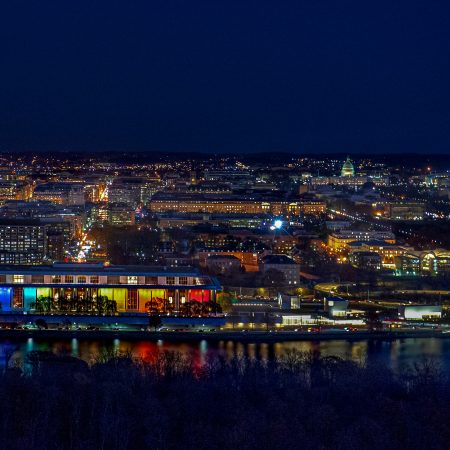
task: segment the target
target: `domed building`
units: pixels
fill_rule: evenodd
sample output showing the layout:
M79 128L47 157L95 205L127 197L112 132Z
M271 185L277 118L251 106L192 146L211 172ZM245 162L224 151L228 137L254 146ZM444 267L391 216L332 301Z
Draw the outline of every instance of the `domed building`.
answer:
M344 177L351 177L355 176L355 172L354 167L349 157L347 157L347 158L343 165L341 172L341 176Z

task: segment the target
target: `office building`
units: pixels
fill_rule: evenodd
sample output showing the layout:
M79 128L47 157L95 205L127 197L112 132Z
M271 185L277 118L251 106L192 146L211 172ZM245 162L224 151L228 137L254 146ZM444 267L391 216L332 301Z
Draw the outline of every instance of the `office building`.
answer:
M395 236L392 232L384 231L376 231L354 230L341 230L341 231L329 234L328 237L328 246L331 250L338 251L348 250L348 246L351 242L360 241L369 241L378 240L384 241L390 243L395 243Z
M268 198L258 194L247 196L241 195L197 194L162 192L157 192L152 198L149 203L149 207L152 212L159 213L185 213L240 214L270 214L275 216L288 215L298 216L302 214L309 215L317 215L322 214L326 211L326 206L325 202L308 200L304 201L287 200L283 200L272 198Z
M121 177L114 179L112 184L108 187L108 202L113 204L118 203L127 205L134 209L141 205L142 192L144 185L144 180L139 177Z
M39 264L46 260L47 256L47 226L38 220L25 220L19 221L4 219L0 219L0 264Z
M37 201L49 201L56 204L65 205L84 205L85 203L84 186L80 183L52 182L37 185L34 189L32 198Z

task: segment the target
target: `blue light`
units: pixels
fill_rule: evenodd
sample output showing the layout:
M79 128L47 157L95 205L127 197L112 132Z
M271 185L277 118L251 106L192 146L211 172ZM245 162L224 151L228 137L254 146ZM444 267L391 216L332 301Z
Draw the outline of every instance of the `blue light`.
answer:
M284 223L280 220L278 219L274 221L274 226L277 230L278 229L282 228L283 224Z
M12 290L11 288L2 288L4 287L0 288L0 309L3 311L7 311L11 310L11 306Z

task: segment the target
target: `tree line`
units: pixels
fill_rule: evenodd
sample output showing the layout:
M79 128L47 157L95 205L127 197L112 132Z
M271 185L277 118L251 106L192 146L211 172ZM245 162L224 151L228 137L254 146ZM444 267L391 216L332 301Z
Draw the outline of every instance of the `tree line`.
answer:
M0 416L0 448L17 449L175 449L191 450L212 449L370 449L447 449L450 445L450 430L448 426L450 393L448 376L431 363L425 362L398 374L381 364L357 363L335 357L321 357L317 354L292 351L277 359L263 361L240 356L230 359L214 355L202 363L194 356L170 352L160 352L147 361L133 358L130 354L105 353L90 365L72 356L58 356L49 352L32 352L27 355L27 372L17 367L9 367L0 376L0 402L2 409Z
M61 296L57 298L53 298L49 296L39 296L36 301L30 303L30 309L40 313L49 313L53 312L60 313L72 312L81 313L106 314L115 314L117 311L117 304L115 300L111 300L106 296L98 296L94 297L88 296L83 297L77 296L72 296L68 298Z

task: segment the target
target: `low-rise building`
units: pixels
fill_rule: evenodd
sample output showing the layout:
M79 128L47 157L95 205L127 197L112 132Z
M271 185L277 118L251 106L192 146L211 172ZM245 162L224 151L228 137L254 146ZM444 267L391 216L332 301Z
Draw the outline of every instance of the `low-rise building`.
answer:
M268 255L262 258L262 268L264 273L274 269L282 273L285 277L286 283L287 285L298 286L300 283L300 274L299 265L291 258L285 255Z
M32 198L37 201L49 201L56 204L65 205L85 205L84 186L80 183L52 182L48 182L36 186L34 189Z
M356 241L348 244L349 255L349 259L352 259L352 254L358 252L366 252L375 253L380 256L382 266L391 269L395 268L395 258L406 253L411 250L411 247L394 244L385 241L375 240L371 240L369 241Z
M36 308L40 300L44 299L54 307L54 311L64 313L80 306L80 302L95 302L98 296L114 302L118 312L144 312L153 311L162 312L178 312L183 304L191 301L204 302L215 301L217 292L222 289L216 278L203 274L195 268L178 268L135 266L111 266L99 264L55 264L30 267L20 266L0 266L0 302L3 311L14 309L28 311Z
M389 219L394 220L402 220L406 221L417 220L421 220L424 218L425 210L425 204L417 202L408 202L390 202L384 204L384 216Z
M348 244L357 241L371 241L375 240L388 242L394 244L396 240L394 233L387 231L377 231L355 230L341 230L341 231L332 233L328 235L328 247L334 251L344 251L348 250Z
M259 272L259 267L258 254L254 252L237 251L221 249L206 249L197 252L197 256L199 263L200 267L207 267L207 260L212 256L216 256L220 257L225 256L231 256L238 259L240 263L240 265L244 268L246 272Z
M442 306L438 305L403 305L398 308L398 313L400 317L406 320L415 320L436 319L440 319L442 315Z
M395 268L400 274L411 275L443 275L450 274L450 250L442 249L409 251L395 258Z
M239 259L232 255L210 255L206 260L206 267L211 271L215 273L220 273L222 274L230 272L237 271L241 268L241 264Z
M324 309L327 314L330 318L346 317L348 309L348 300L344 299L340 297L328 297L324 299Z
M380 270L382 265L381 256L377 252L363 251L357 251L350 253L349 258L351 265L357 268L369 270Z
M282 199L272 196L265 196L259 193L255 193L248 195L192 193L168 192L157 192L151 199L149 203L150 210L155 213L197 213L228 214L271 214L275 216L288 215L298 216L302 214L309 215L318 215L324 213L326 209L326 204L322 201L314 201L310 200L300 201L293 199Z
M31 184L27 182L23 181L13 180L2 180L0 183L0 202L12 200L26 200L30 198L32 194L33 189Z
M278 293L278 304L280 308L280 309L285 310L300 309L301 305L301 299L299 295L293 295L282 293Z

